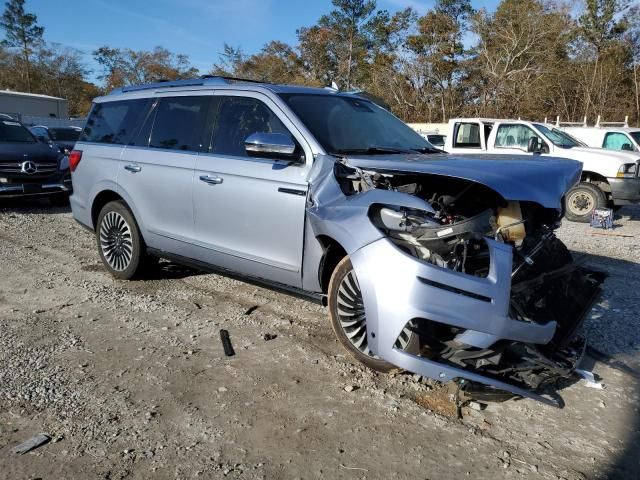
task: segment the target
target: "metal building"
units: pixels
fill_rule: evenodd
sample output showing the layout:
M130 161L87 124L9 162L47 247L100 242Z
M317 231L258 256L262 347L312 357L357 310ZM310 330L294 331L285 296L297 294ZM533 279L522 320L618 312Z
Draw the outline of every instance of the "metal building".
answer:
M5 113L15 117L21 120L26 116L33 117L39 117L65 119L69 119L67 99L38 94L34 94L10 91L4 90L0 90L0 113Z

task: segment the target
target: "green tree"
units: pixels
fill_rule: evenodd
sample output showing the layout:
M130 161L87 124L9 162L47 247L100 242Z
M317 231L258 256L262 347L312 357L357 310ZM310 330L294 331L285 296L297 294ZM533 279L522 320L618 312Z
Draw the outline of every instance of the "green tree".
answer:
M473 17L472 30L480 38L475 50L475 57L470 69L469 89L476 107L476 114L487 115L535 117L539 115L541 102L545 102L556 93L541 87L552 72L558 70L566 58L566 47L570 26L569 19L565 12L559 11L538 0L503 0L492 15L483 10Z
M219 62L214 64L211 74L225 76L240 76L240 71L245 60L246 56L240 47L234 47L224 42L223 52L219 54Z
M10 0L6 3L4 12L0 20L0 26L4 29L5 33L4 45L19 50L24 67L23 67L28 92L32 92L31 77L31 58L35 49L43 45L43 38L44 28L38 25L36 15L26 12L24 6L26 0Z
M463 42L463 37L468 29L468 21L473 11L469 0L439 0L434 9L417 20L417 32L407 38L407 47L414 55L414 61L418 67L420 78L415 80L421 87L436 91L441 112L443 123L455 111L460 108L463 98L460 88L460 80L463 75L463 64L466 53Z
M625 81L625 64L630 60L631 52L623 40L625 34L629 28L629 17L625 14L630 4L629 0L586 0L584 10L578 18L578 24L576 29L575 44L577 56L583 66L582 70L584 74L580 80L582 91L585 117L593 114L603 115L609 102L625 87L619 83Z
M218 63L214 65L211 74L244 78L275 83L307 83L302 67L301 59L292 46L279 41L271 41L262 48L258 53L248 56L244 54L240 48L236 48L226 45Z
M199 75L198 70L191 65L187 56L183 54L175 54L164 48L159 46L150 51L126 49L115 49L104 46L92 52L97 63L102 66L103 72L100 78L104 81L106 90L118 87L129 85L179 79L193 78Z
M376 10L376 2L372 0L332 0L334 10L320 18L317 25L307 28L301 28L298 32L301 56L306 68L318 81L326 84L335 81L342 88L350 90L361 82L366 74L366 65L380 38L381 26L389 21L389 12Z

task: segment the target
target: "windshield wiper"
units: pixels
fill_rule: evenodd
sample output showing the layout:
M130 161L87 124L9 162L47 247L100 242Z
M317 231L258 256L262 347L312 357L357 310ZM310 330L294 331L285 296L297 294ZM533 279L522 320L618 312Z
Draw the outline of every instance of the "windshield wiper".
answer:
M433 147L421 147L419 148L412 148L411 151L420 153L425 154L444 153L444 151L440 149Z
M401 154L412 153L412 150L408 149L402 149L391 147L375 146L359 149L341 149L336 151L336 153L341 154L366 154L370 155L381 154Z

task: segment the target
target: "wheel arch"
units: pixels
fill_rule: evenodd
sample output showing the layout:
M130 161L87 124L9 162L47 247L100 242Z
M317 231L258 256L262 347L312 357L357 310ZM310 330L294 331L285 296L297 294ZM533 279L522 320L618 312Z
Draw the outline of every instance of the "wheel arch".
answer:
M346 250L338 241L327 235L319 235L316 238L321 245L324 253L319 264L318 273L318 280L323 294L327 294L329 283L332 275L339 262L348 255Z
M596 186L601 190L606 193L610 193L611 189L610 185L606 177L596 172L591 171L587 170L583 170L581 177L581 182L590 183Z
M93 229L97 228L97 222L100 212L105 205L111 201L124 200L119 194L112 190L103 190L97 194L92 203L91 208L91 218Z

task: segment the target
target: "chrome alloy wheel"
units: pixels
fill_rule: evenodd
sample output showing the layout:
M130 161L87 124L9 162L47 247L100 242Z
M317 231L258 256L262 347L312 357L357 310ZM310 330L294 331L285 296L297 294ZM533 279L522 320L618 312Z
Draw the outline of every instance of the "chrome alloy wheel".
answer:
M595 200L591 194L582 190L577 190L579 191L572 192L569 197L567 202L567 206L571 211L574 215L581 216L586 214L593 209L595 204Z
M133 253L133 246L130 226L120 214L111 210L103 217L100 228L100 243L103 255L110 267L117 271L123 271L128 267L131 261Z
M372 354L368 346L366 322L366 318L362 295L360 287L354 271L350 270L348 274L343 278L338 288L337 297L337 312L341 327L351 343L362 353L373 358L379 358ZM405 327L393 347L403 350L407 347L414 332Z

